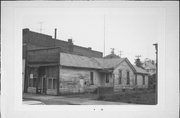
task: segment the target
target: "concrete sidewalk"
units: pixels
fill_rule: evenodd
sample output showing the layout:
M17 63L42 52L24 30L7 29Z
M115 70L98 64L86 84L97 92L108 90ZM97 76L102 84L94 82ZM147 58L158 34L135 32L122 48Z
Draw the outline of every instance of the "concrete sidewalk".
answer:
M97 100L92 100L89 98L76 98L78 97L74 98L69 98L66 96L56 96L42 95L32 94L26 93L24 94L23 95L23 99L29 99L43 101L52 101L61 102L73 105L128 105L128 103L116 102L101 101Z

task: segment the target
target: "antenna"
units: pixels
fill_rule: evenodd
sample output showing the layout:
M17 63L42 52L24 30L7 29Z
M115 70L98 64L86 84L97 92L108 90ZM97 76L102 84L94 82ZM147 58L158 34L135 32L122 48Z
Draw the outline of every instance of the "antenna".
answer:
M141 55L136 55L135 58L136 56L138 60L141 56Z
M39 22L40 26L40 33L42 33L42 26L43 22L41 21Z
M111 48L111 54L115 54L114 53L115 48Z
M122 52L120 49L119 54L120 58L122 55L123 50Z

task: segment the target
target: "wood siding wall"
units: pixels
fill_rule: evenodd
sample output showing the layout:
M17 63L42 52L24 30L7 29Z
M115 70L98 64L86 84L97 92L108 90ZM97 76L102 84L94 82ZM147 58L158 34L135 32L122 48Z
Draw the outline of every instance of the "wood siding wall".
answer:
M100 87L100 82L99 80L100 76L98 72L96 70L80 69L70 68L62 67L60 70L60 93L64 94L69 93L75 93L90 92L94 91L99 85ZM90 72L93 72L93 80L94 84L91 84L90 76Z

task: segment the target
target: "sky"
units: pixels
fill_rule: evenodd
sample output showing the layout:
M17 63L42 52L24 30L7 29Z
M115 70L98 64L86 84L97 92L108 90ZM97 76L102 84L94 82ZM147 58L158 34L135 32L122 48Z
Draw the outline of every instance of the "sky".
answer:
M158 41L163 39L165 23L164 18L164 13L161 9L157 8L135 8L62 8L50 9L46 8L42 9L35 9L29 14L23 18L23 28L28 28L33 31L39 32L50 35L54 37L54 29L57 28L57 39L63 40L67 41L70 38L72 38L75 45L86 47L90 47L94 50L104 52L104 39L105 41L105 55L110 54L111 48L115 48L115 54L119 55L121 53L118 51L122 51L121 57L126 57L133 63L137 55L141 55L140 59L143 61L146 57L147 58L155 60L155 48L153 45L154 43L158 43Z

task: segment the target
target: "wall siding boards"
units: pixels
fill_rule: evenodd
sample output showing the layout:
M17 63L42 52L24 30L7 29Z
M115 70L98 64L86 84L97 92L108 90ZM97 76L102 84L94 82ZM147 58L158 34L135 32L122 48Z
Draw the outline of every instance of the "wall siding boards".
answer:
M77 69L66 68L62 67L60 70L60 93L76 93L91 92L95 90L100 84L99 79L98 81L99 77L97 76L99 76L96 70ZM93 72L94 77L93 78L94 83L95 84L91 85L90 78L90 72Z

